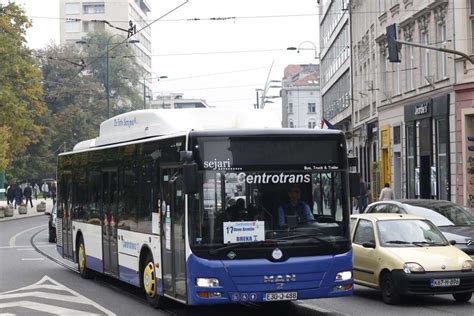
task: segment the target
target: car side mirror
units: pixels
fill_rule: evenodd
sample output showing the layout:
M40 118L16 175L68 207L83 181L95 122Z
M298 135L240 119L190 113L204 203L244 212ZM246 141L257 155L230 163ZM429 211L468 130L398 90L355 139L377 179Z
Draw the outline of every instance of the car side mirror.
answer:
M362 246L365 248L373 248L374 250L375 246L375 243L373 242L365 242L361 244L363 245Z
M451 240L450 239L449 244L454 246L455 244L456 246L456 241L455 240Z
M193 194L198 193L198 168L196 163L188 163L183 165L183 172L184 192L187 194Z

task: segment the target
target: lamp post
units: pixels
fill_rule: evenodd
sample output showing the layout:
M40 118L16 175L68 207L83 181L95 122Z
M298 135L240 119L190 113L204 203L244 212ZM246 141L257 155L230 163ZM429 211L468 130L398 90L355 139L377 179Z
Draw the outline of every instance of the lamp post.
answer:
M317 54L317 48L316 44L310 41L303 41L297 46L299 47L288 47L287 50L296 50L298 54L300 51L301 50L314 50L314 54L315 54L314 58L317 59L319 59L319 57ZM302 48L301 46L305 44L309 44L314 48Z
M107 112L107 119L110 118L110 93L109 72L109 50L110 40L114 37L119 35L121 34L113 34L107 38L106 45L106 57L105 55L106 61L106 80L105 84L106 90ZM135 44L141 42L137 39L133 39L126 42L127 43ZM76 44L88 44L87 42L83 40L78 40L80 41L76 41ZM117 43L120 44L122 43Z
M146 91L146 77L153 73L145 73L145 74L143 77L143 109L146 109L146 96L147 98ZM160 76L157 75L156 77L152 78L150 78L150 80L157 79L157 81L160 81L160 79L164 79L168 78L166 75Z

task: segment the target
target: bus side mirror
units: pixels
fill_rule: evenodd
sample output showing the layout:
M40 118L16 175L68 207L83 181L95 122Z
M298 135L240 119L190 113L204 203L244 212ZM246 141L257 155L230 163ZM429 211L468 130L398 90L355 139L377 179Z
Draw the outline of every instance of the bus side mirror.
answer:
M193 194L198 193L198 168L196 163L192 162L193 163L187 163L183 164L183 177L184 193L187 194Z

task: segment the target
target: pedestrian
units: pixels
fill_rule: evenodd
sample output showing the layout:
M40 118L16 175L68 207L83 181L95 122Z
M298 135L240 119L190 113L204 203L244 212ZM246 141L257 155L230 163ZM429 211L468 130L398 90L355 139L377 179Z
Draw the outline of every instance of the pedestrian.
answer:
M381 191L379 198L380 201L394 200L395 198L395 196L393 191L390 187L390 185L389 183L385 183L384 187Z
M13 204L15 198L14 189L15 189L13 184L10 184L8 188L7 189L7 203L9 206Z
M33 188L34 196L35 196L35 200L37 200L39 192L40 192L40 188L38 184L36 182Z
M44 182L41 188L41 190L43 194L43 199L44 197L45 201L48 196L49 194L49 187L47 183L45 182Z
M51 191L50 189L51 197L53 200L53 205L56 201L56 192L57 194L56 185L54 181L51 185Z
M366 207L367 207L368 201L368 196L367 187L363 179L360 180L359 194L357 198L358 200L358 207L357 207L360 214L362 214Z
M23 201L23 192L20 186L21 185L15 185L14 193L15 203L15 210L16 208L16 207L21 205Z
M30 202L31 208L33 208L32 197L32 189L29 183L27 183L27 184L23 191L23 194L25 198L25 202L27 206L28 205L28 201Z

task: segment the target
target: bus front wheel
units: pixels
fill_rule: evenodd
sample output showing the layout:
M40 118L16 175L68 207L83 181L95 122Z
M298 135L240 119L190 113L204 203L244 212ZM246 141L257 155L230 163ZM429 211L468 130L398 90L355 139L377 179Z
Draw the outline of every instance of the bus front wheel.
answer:
M78 253L78 270L82 278L87 279L93 278L93 274L91 270L87 268L86 263L86 252L84 243L83 238L84 237L80 236L78 241L78 245L77 249Z
M145 294L146 298L150 305L156 308L163 305L163 299L157 292L155 269L154 260L153 262L153 257L149 252L144 263L144 266L142 274L142 287Z

